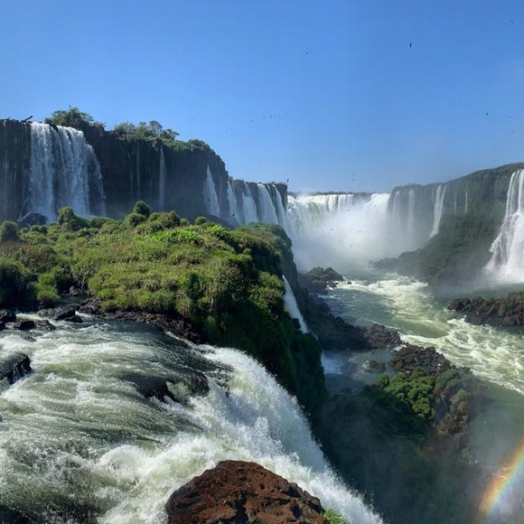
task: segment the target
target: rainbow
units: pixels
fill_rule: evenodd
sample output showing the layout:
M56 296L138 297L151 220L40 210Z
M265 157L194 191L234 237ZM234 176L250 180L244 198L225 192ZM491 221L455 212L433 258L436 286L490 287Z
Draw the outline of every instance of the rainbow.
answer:
M486 488L481 498L479 505L479 511L477 523L492 524L503 522L502 517L514 514L516 508L515 503L519 504L523 493L522 486L524 479L524 438L497 474L496 473Z

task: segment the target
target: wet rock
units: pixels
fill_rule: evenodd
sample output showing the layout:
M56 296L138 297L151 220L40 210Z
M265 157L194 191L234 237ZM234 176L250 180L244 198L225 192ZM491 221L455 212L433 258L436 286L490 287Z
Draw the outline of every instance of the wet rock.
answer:
M33 524L34 521L24 514L18 511L9 508L5 506L0 505L0 524Z
M42 320L37 320L36 323L36 327L44 331L52 331L56 330L56 327L50 322L46 319Z
M448 305L448 309L465 314L465 320L474 325L480 325L487 324L498 327L514 327L524 325L524 292L514 292L503 298L490 298L476 297L472 299L466 298L459 298L454 300Z
M68 320L76 316L76 308L72 306L67 306L61 307L47 309L43 309L38 311L38 315L43 317L47 317L57 321L64 320Z
M13 326L14 328L15 329L23 331L28 331L33 329L36 328L36 322L32 320L26 319L15 323Z
M371 324L373 325L361 328L363 332L364 339L370 348L374 349L393 348L399 346L402 342L399 333L380 324Z
M166 397L178 403L185 404L191 396L208 394L209 388L207 380L204 374L193 370L193 371L185 373L181 373L168 379L159 377L149 377L133 374L123 376L122 379L133 383L141 394L146 398L156 398L162 402L166 402Z
M6 323L11 322L15 322L16 320L16 315L14 311L15 310L7 309L2 309L4 310L0 310L0 322Z
M305 274L299 274L299 283L311 293L326 294L328 286L332 287L336 283L344 280L343 276L338 273L331 267L325 268L319 267L315 267Z
M402 372L409 375L418 369L422 370L425 375L436 376L451 368L451 363L442 354L438 353L434 347L423 347L410 344L406 344L394 354L390 364L392 368L399 372Z
M47 225L47 219L44 215L34 212L36 213L29 213L24 216L17 221L19 226L22 228L26 227L30 227L36 225Z
M5 360L0 362L0 379L5 379L6 377L10 385L12 384L22 377L32 372L32 370L29 357L25 354L19 353L8 356Z
M383 362L379 362L375 360L370 360L367 366L366 371L366 372L371 373L384 373L386 369L386 364Z
M0 331L4 330L6 326L4 322L0 321Z
M324 511L318 499L313 497L296 485L254 463L230 460L221 462L214 468L206 471L173 493L166 504L166 509L168 516L168 524L221 524L225 523L260 524L279 524L290 523L313 524L325 524L326 520L322 516Z
M83 323L83 318L76 314L75 315L64 318L65 321L75 323Z

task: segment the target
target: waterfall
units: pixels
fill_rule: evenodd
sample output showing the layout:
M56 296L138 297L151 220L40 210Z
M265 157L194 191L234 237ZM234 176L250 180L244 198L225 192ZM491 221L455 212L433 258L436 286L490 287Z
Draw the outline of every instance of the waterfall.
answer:
M433 224L429 238L431 238L437 234L438 234L440 227L440 222L442 217L444 200L447 187L446 185L439 185L437 188L436 194L434 202L434 215Z
M288 281L284 275L283 279L285 288L285 294L284 298L286 307L292 318L297 319L299 323L301 331L306 334L309 331L306 323L301 313L297 303L296 298Z
M164 150L162 145L160 148L159 173L159 177L158 200L158 211L166 211L166 193L167 171Z
M468 210L468 184L466 181L465 190L465 214L467 214Z
M499 279L512 282L524 281L524 170L518 170L512 174L509 185L506 202L505 216L499 232L490 249L492 256L486 267L486 272Z
M279 222L275 207L268 190L266 185L261 183L256 184L258 195L258 202L259 206L258 219L260 222L269 223L277 223Z
M237 224L242 222L242 217L237 207L237 201L235 195L234 190L231 179L228 179L227 188L227 196L229 205L230 219L233 223Z
M203 188L204 202L207 212L211 215L215 216L220 217L220 208L217 194L215 185L211 171L208 165L206 173L206 177Z
M415 190L411 187L409 191L408 215L408 233L410 238L413 238L415 231Z
M90 203L90 189L94 188L101 201L95 203L100 214L105 214L102 178L98 162L92 148L88 145L82 132L72 128L62 127L56 127L40 123L31 123L31 150L28 201L26 207L27 213L39 213L47 217L48 221L56 220L59 209L65 206L71 206L75 213L82 216L89 216L93 214Z
M87 318L82 327L58 321L56 331L38 334L30 345L18 331L5 330L0 333L3 353L17 352L22 344L31 357L34 372L11 386L0 383L0 411L3 419L0 434L0 499L3 504L39 517L39 521L60 524L78 524L95 521L101 524L157 524L165 521L164 504L171 493L207 469L226 459L254 461L299 485L322 501L324 507L334 509L355 524L381 524L381 520L339 481L326 462L296 402L259 363L237 350L187 345L148 326ZM169 390L180 401L166 404L152 398L147 400L137 391L136 380L165 380ZM211 391L199 396L190 395L193 373L206 375Z
M260 221L257 212L257 208L255 200L250 189L250 185L246 183L244 186L244 189L242 201L242 208L244 219L244 223L256 222Z

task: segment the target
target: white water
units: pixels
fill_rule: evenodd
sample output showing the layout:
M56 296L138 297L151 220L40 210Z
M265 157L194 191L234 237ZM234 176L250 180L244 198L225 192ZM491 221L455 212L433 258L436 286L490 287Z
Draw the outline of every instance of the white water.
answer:
M92 148L88 145L82 132L72 128L64 127L52 127L46 124L38 123L31 123L31 153L27 213L39 213L47 217L48 221L56 220L59 209L65 206L71 206L77 215L89 217L92 213L90 207L90 183L95 185L101 201L99 204L100 214L103 214L103 198L102 179L99 166Z
M35 335L33 342L14 330L0 333L1 354L23 351L30 355L35 372L11 386L0 382L0 495L2 503L44 516L47 523L81 523L96 516L96 521L105 524L159 524L165 522L164 505L171 492L223 459L253 460L292 481L320 498L325 507L335 509L356 524L377 524L382 522L339 482L325 462L296 403L259 364L238 351L204 346L188 348L152 329L123 323L110 323L88 318L84 326L58 322L58 331ZM165 378L173 391L183 392L186 366L204 371L210 380L211 389L209 395L191 398L186 405L144 399L124 376L129 374Z
M215 185L211 171L208 165L206 173L206 177L203 188L204 202L207 212L212 215L220 217L220 208L217 194Z
M438 234L440 228L440 224L442 217L444 204L444 200L447 187L446 185L439 185L437 188L434 203L434 216L432 230L431 230L429 238L431 238L437 234Z
M298 267L308 269L314 266L339 265L348 260L357 265L367 263L367 261L400 254L405 243L405 238L400 234L393 234L388 226L390 217L388 209L390 194L373 194L368 197L358 197L350 194L341 206L341 199L336 200L334 195L303 196L296 198L290 197L288 208L289 228L288 232L293 240L293 249ZM336 212L329 211L335 206Z
M512 174L507 195L505 217L499 232L490 249L492 256L486 267L486 272L495 279L508 282L524 282L524 170L519 170Z
M159 173L159 177L158 200L158 211L166 211L166 192L167 174L167 170L165 157L163 145L160 148Z
M460 316L450 311L436 301L427 285L412 279L392 274L378 280L353 280L339 284L334 294L347 308L348 313L355 316L360 322L378 322L399 330L403 339L408 342L427 347L432 346L442 353L456 365L469 367L478 376L492 382L524 394L524 341L521 335L507 332L486 326L477 326L469 324Z
M306 323L301 313L297 303L296 298L288 281L284 275L283 279L285 288L285 293L284 298L286 307L292 318L294 318L298 320L300 328L303 333L307 333L309 331Z

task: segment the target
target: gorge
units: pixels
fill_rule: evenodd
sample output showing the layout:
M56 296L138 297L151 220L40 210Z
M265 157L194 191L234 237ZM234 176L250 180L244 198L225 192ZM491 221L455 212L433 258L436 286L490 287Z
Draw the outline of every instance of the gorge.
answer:
M458 316L443 308L460 283L461 295L491 288L492 294L524 280L521 264L521 207L524 163L479 172L444 183L398 187L388 194L290 194L285 183L259 184L230 178L220 157L202 141L182 142L172 147L159 140L143 140L52 125L0 120L0 218L33 227L20 233L24 242L40 247L39 256L50 256L43 246L53 245L58 259L67 253L73 277L52 273L52 285L62 292L83 279L108 309L114 307L121 280L128 284L130 307L145 308L131 284L140 279L163 306L164 289L187 291L187 296L177 295L176 312L185 307L206 340L247 350L246 336L232 328L249 319L234 308L233 288L213 289L216 305L195 300L200 287L211 285L195 271L185 280L158 281L134 252L146 257L152 267L169 254L165 246L191 245L176 261L183 271L201 257L193 247L213 245L217 253L203 257L212 260L218 275L243 274L249 264L279 279L257 282L256 293L279 293L273 311L282 322L282 331L269 335L274 323L259 334L272 340L256 358L279 379L280 386L260 363L235 350L183 342L149 328L83 314L83 325L57 321L57 330L26 335L10 327L0 333L2 354L28 353L34 373L10 386L3 384L0 392L2 484L0 504L39 516L46 522L163 522L163 505L171 491L223 459L253 460L296 483L355 524L387 522L450 522L454 510L458 522L515 522L522 503L518 490L490 484L497 474L510 471L515 486L523 484L518 460L509 461L519 448L523 417L518 405L524 390L521 334L468 325ZM466 439L473 470L483 476L472 484L463 513L455 508L456 498L443 485L456 470L417 447L383 441L357 417L335 431L348 440L323 437L332 464L348 484L364 493L364 500L343 485L324 458L297 403L310 415L322 404L323 381L317 376L320 356L308 333L308 308L314 307L298 284L295 263L301 269L330 264L348 279L329 290L325 301L335 316L366 326L376 321L400 332L403 341L426 347L433 346L457 366L469 368L490 387L471 429L448 443ZM323 347L322 362L327 388L332 397L350 387L355 394L378 379L367 371L370 360L381 361L389 375L390 348L347 352ZM151 377L165 381L175 401L144 400L136 387L140 380ZM292 241L275 229L228 229L252 222L280 225ZM210 392L199 396L192 391L193 375L205 376ZM110 217L117 220L76 221L59 211L68 205L78 217ZM428 470L424 475L401 460L403 454L415 457ZM268 236L279 253L279 263L256 235ZM329 427L329 410L315 427L316 437ZM211 310L236 311L236 318L200 314ZM132 207L139 199L148 203L147 216ZM498 445L490 448L488 434L498 431ZM276 343L284 358L269 352L279 338L288 342ZM113 232L130 244L119 250ZM337 456L336 446L358 449ZM126 275L111 273L120 262ZM103 254L88 252L96 245ZM3 255L13 249L3 243ZM43 226L58 219L59 226ZM372 267L369 262L386 259Z

